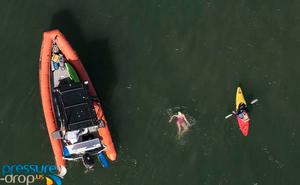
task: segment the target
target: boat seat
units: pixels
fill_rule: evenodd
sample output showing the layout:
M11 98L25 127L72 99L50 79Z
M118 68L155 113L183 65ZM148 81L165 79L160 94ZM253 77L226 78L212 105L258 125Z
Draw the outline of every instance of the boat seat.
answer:
M99 138L97 138L89 140L74 144L65 146L68 150L70 155L71 154L75 154L84 153L84 152L92 150L103 147L103 146L100 141Z

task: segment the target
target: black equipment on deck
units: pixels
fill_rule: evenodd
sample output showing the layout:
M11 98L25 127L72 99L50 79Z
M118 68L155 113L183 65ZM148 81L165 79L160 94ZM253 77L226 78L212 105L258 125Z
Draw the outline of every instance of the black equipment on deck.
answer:
M61 119L67 131L77 130L80 129L92 126L99 125L100 121L98 121L92 102L92 100L87 91L87 86L83 83L79 82L75 82L68 78L61 80L59 86L54 89L54 95L57 101L58 107L60 113Z

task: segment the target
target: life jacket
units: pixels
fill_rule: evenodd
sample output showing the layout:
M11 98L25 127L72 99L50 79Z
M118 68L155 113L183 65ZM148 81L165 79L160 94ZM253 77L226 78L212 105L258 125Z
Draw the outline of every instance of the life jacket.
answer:
M53 54L51 60L54 62L59 62L60 60L60 56L56 54Z

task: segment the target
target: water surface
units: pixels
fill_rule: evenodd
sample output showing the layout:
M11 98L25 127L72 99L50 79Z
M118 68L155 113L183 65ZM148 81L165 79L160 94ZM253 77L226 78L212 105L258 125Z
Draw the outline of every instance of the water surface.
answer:
M38 64L42 32L55 28L60 29L75 49L87 69L101 99L109 122L118 153L118 160L106 171L99 166L92 172L85 175L83 167L80 163L72 163L68 165L68 173L62 184L145 185L222 185L256 185L265 184L292 185L297 184L300 169L299 150L299 96L300 20L300 1L262 1L164 0L131 0L65 1L11 0L3 0L0 7L0 47L2 70L0 74L1 87L0 96L1 107L0 112L0 155L1 163L53 163L54 161L45 125L40 98L38 80ZM245 138L241 134L234 119L225 120L224 117L234 108L235 92L238 85L242 86L248 101L258 97L259 101L250 111L251 125L249 136ZM176 140L176 125L168 123L169 114L180 109L195 123L190 131L180 140Z

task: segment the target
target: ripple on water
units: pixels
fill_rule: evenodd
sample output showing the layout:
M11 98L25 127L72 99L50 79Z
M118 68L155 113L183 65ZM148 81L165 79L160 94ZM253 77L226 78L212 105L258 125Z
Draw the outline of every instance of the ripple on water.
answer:
M262 146L262 150L267 156L269 161L270 161L275 164L277 168L283 168L284 166L284 164L280 161L274 157L274 156L270 151L267 146L263 147Z

